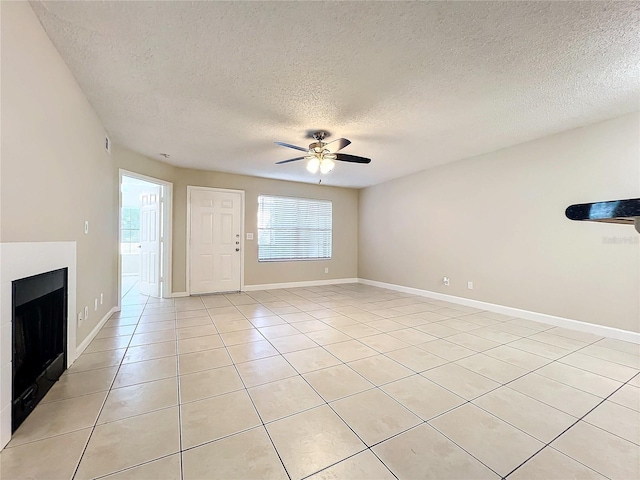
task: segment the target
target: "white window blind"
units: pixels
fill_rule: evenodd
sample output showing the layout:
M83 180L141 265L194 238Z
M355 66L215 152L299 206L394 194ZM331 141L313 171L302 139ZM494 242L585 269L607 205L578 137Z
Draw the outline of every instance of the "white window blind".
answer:
M280 197L263 195L258 197L258 261L277 261L323 259L330 259L332 252L332 201L287 197Z

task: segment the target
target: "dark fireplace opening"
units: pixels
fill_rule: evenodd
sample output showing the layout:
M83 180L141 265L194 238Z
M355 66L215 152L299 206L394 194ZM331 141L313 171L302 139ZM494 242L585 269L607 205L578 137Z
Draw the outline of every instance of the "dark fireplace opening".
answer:
M67 306L67 268L57 270L21 279L12 282L12 433L17 429L57 380L66 368Z

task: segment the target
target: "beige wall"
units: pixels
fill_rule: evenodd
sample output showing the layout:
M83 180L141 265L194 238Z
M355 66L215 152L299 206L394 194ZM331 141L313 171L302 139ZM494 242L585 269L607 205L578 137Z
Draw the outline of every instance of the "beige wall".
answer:
M141 174L161 180L173 182L178 169L166 163L158 161L131 151L116 144L113 145L113 162L114 166L113 175L113 180L117 185L119 181L119 171L121 169ZM116 214L116 225L119 220Z
M172 254L173 292L186 292L187 185L241 190L245 191L245 232L252 233L257 239L257 196L263 194L293 196L331 200L333 204L333 246L332 259L324 261L272 262L258 263L257 240L245 241L245 285L259 285L263 284L353 278L357 277L358 190L322 186L215 172L177 168L118 147L113 153L117 167L172 182L173 186L173 250ZM329 268L329 274L324 273L325 268Z
M639 116L634 114L552 136L380 184L360 191L359 277L407 286L634 331L640 331L640 237L631 226L568 221L563 212L570 203L640 197L640 159ZM441 280L444 275L451 277L451 287L445 287ZM474 290L467 290L467 281L474 281ZM623 243L606 243L615 236Z
M105 131L100 121L26 2L1 2L1 55L2 59L1 90L2 115L0 184L1 200L0 242L77 241L77 311L89 305L90 317L77 329L77 340L79 344L117 301L116 285L117 259L117 231L112 220L116 210L117 186L113 181L111 157L103 149ZM105 300L96 313L92 305L102 292ZM89 221L89 235L83 233L85 219Z

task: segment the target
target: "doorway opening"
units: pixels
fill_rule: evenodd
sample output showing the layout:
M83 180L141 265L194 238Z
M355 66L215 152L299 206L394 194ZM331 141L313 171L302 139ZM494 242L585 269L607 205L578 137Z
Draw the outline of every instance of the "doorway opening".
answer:
M171 297L170 276L171 196L173 184L146 176L120 170L120 240L119 244L120 264L120 305L131 305L146 303L149 297L166 298Z

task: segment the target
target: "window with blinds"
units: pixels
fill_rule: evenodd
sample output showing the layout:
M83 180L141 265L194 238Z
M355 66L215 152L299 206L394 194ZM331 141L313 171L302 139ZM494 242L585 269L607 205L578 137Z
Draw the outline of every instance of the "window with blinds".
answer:
M330 259L332 252L332 201L287 197L281 197L261 195L258 199L258 261L280 261Z

